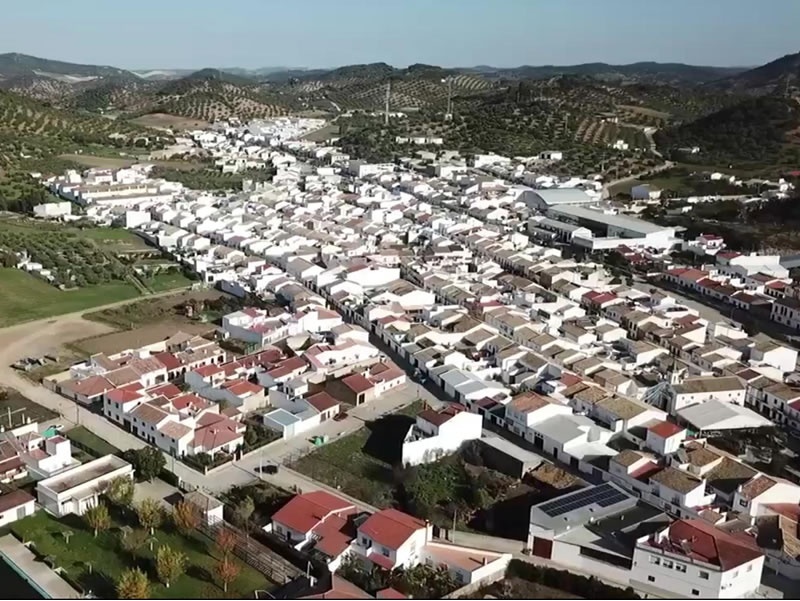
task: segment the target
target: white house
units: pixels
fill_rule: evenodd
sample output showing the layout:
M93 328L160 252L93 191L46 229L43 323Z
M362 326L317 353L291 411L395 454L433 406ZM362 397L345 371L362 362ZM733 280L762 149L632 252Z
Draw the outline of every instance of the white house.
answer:
M731 599L749 597L760 587L764 556L755 544L755 540L749 541L747 535L737 536L725 532L702 520L678 520L659 532L639 539L635 547L630 579L631 586L639 590L650 591L659 596L677 598Z
M35 505L36 499L22 489L16 489L0 496L0 527L4 527L18 520L33 514L35 511Z
M667 407L668 412L673 414L688 406L703 403L715 399L740 405L744 405L746 393L746 385L737 376L729 376L721 377L712 376L704 377L687 378L681 384L674 384L669 387L667 392L668 396Z
M422 411L417 415L415 424L411 427L402 444L402 465L407 466L417 465L435 461L443 456L457 451L465 442L481 438L483 420L482 416L468 411L466 407L456 404L452 404L438 411L428 408Z
M119 476L133 478L133 466L115 455L108 455L89 462L57 475L40 481L36 486L37 498L40 505L45 509L58 517L73 513L81 515L89 508L95 506L110 481Z

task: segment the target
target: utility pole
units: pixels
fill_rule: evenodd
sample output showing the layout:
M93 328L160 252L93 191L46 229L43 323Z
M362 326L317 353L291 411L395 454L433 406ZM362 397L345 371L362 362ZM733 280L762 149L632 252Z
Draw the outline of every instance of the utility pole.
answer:
M389 122L390 99L391 91L391 80L387 82L385 105L385 111L384 120L385 126L388 126Z

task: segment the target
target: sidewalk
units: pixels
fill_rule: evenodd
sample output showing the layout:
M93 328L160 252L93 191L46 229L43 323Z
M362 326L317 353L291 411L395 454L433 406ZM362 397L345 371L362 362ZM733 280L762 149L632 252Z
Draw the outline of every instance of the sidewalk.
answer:
M10 566L24 578L46 598L59 599L76 599L84 597L47 565L37 560L34 554L20 542L10 534L0 538L0 555L4 556Z

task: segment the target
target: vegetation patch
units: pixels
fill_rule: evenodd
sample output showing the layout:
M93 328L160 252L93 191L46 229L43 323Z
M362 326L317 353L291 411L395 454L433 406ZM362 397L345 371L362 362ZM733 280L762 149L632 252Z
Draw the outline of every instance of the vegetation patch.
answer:
M131 284L123 282L112 282L71 290L62 291L34 276L14 268L0 268L0 327L5 327L16 323L80 311L137 297L141 292Z
M131 568L137 568L145 574L150 598L167 598L188 599L233 597L242 599L251 597L256 589L269 589L273 586L259 572L231 557L238 570L238 575L229 586L226 595L216 576L218 564L222 561L221 551L209 540L197 533L181 534L171 524L153 528L152 536L147 530L133 529L140 525L131 510L110 512L106 519L99 519L96 523L89 515L82 517L71 515L58 519L42 511L14 523L11 531L23 541L32 542L34 551L44 557L51 566L60 568L85 591L106 599L118 598L117 589L124 573ZM185 569L167 586L160 581L156 559L161 548L179 552L185 557ZM135 545L125 541L128 536ZM95 536L95 526L99 526Z

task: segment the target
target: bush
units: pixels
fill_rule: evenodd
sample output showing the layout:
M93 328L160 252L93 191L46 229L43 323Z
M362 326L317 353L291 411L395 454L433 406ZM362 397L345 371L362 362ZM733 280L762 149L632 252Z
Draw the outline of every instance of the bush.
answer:
M558 570L553 568L537 566L521 560L512 559L508 566L507 577L512 576L570 593L586 599L639 599L631 587L623 589L606 584L595 578L578 575L565 570Z

